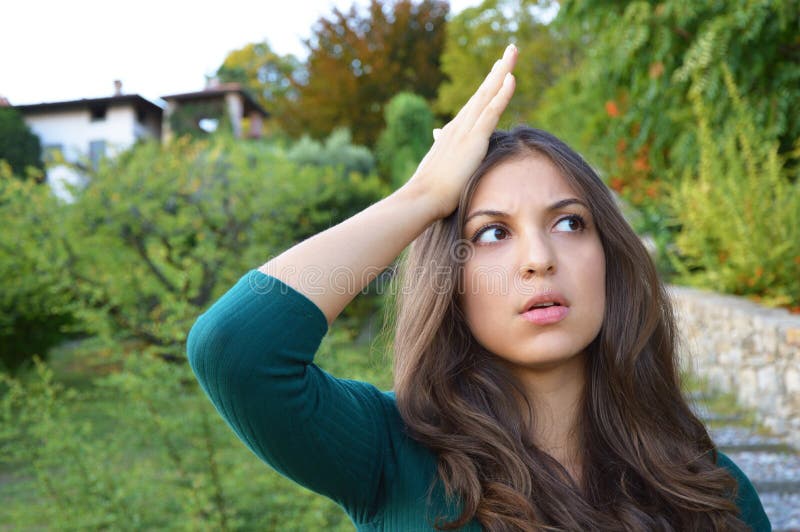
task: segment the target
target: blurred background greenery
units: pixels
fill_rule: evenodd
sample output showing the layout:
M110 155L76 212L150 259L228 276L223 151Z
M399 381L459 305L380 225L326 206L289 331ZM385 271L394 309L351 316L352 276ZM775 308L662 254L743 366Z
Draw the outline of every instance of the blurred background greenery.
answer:
M800 6L797 1L566 1L490 0L451 16L446 1L372 1L368 10L334 11L313 28L307 60L275 54L264 41L231 52L217 71L220 80L241 82L270 113L267 137L257 140L235 139L223 124L213 135L192 130L177 116L172 128L182 134L167 144L143 143L87 172L90 179L69 204L57 200L44 183L40 148L13 109L0 108L0 416L0 529L46 528L56 521L62 529L353 530L349 520L333 503L299 488L262 465L220 420L198 387L185 360L185 337L198 315L247 272L293 244L352 215L402 185L431 144L431 128L441 126L459 109L509 41L521 48L516 95L500 126L525 123L553 131L581 151L619 197L636 232L653 243L654 257L665 280L749 297L764 304L800 312L800 114ZM337 376L366 380L391 389L388 334L380 334L388 298L373 287L351 305L325 338L317 362Z

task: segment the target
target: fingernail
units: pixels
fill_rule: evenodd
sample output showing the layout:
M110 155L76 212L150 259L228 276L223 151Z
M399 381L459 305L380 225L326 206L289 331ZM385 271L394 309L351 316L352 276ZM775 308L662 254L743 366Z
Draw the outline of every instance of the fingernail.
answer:
M508 45L505 52L506 54L516 50L516 46L512 43Z
M504 85L508 84L512 81L513 77L513 75L509 72L510 73L506 73L503 82Z
M502 60L497 60L494 64L492 68L492 70L494 70L501 64Z

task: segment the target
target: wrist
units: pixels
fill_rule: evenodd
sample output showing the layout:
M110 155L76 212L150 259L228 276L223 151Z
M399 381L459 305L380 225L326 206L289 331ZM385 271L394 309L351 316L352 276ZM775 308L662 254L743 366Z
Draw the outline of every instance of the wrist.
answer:
M430 186L421 180L411 179L394 193L395 194L414 205L415 209L419 209L418 214L423 217L427 225L445 217L451 213L453 209L448 209L444 201L439 198L435 192Z

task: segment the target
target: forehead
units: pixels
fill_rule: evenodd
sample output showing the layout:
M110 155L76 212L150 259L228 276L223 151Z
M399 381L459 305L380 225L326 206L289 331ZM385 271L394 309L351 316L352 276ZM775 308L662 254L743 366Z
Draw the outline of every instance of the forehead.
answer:
M470 201L469 211L478 208L491 208L511 212L517 207L525 204L528 208L549 205L567 196L582 197L561 174L549 159L543 156L533 154L525 157L502 162L494 167L481 178Z

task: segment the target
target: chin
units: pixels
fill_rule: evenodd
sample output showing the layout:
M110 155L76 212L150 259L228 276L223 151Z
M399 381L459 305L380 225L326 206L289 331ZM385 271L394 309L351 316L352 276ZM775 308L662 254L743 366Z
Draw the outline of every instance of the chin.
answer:
M581 351L576 353L570 354L555 355L551 354L531 355L520 354L519 356L505 357L497 356L504 364L514 369L524 368L529 370L538 371L547 371L559 368L569 363L573 363L577 359L582 357L585 352Z

